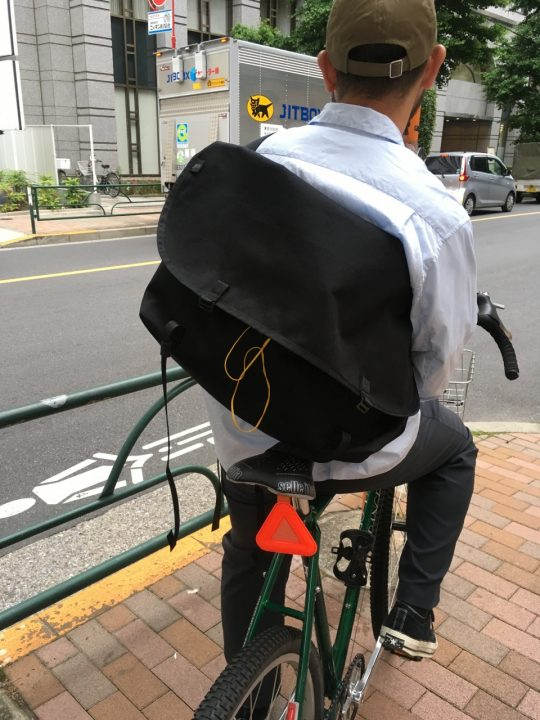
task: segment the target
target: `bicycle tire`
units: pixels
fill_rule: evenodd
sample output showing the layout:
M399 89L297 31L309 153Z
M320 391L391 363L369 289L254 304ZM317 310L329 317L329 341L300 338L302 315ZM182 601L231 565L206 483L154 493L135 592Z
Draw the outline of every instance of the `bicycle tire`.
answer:
M406 490L406 485L396 489L392 488L377 491L377 507L375 511L373 527L374 537L371 560L370 573L370 604L372 628L375 639L379 637L380 629L392 605L397 584L397 568L405 540L406 527L403 508L397 506ZM392 543L393 535L396 541Z
M210 689L194 715L194 720L233 720L237 715L257 686L280 664L280 660L294 662L293 658L300 658L301 632L297 629L286 626L274 626L257 635L252 642L242 649L231 663L222 672ZM303 720L322 720L324 711L324 686L322 666L318 652L312 642L311 648L303 716ZM275 692L272 687L271 696ZM274 718L270 713L269 718Z
M110 187L120 184L120 179L116 173L110 172L105 176L104 180L104 184L106 187L106 192L110 197L115 198L121 193L118 187Z

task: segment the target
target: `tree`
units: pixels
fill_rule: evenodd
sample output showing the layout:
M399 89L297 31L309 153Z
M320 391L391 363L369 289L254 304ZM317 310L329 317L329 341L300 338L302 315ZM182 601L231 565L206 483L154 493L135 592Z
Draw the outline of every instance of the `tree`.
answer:
M495 54L495 64L492 70L484 74L484 78L488 99L497 103L503 110L503 117L507 118L509 128L519 130L521 142L540 142L540 11L537 0L522 1L514 7L525 15L525 19L498 47Z
M232 37L263 45L268 46L291 50L295 50L293 38L282 33L277 29L272 27L266 19L259 26L254 28L240 24L235 25L230 32Z

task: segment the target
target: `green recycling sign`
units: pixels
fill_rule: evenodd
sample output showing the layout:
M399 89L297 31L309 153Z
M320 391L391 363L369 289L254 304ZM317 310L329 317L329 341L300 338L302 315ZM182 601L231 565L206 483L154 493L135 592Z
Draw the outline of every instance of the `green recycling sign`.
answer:
M176 122L176 143L178 148L184 147L188 146L188 122Z

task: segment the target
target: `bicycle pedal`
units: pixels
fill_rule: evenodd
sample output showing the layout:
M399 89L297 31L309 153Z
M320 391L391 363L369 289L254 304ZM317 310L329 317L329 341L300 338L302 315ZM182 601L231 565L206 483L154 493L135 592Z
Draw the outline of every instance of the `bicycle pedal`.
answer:
M340 536L340 542L338 547L332 547L331 551L337 558L333 570L335 577L340 580L348 587L364 587L367 583L367 563L368 555L371 550L373 542L373 537L371 533L360 530L344 530ZM340 568L339 563L345 559L348 563L345 568Z

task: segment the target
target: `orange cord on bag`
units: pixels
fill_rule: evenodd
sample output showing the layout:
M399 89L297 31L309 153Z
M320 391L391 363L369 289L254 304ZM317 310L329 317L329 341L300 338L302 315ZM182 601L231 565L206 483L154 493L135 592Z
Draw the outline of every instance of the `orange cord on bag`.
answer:
M251 328L247 327L241 334L234 343L226 355L224 362L224 369L226 374L229 379L236 383L233 394L231 398L230 409L233 423L237 430L246 433L252 433L258 430L267 412L270 403L271 395L271 386L267 374L264 353L271 340L270 338L266 339L261 346L254 346L245 352L243 360L243 369L238 379L229 373L228 366L229 358L238 344ZM242 429L238 422L235 411L235 402L237 393L240 385L247 373L260 356L262 369L267 388L267 396L265 404L261 414L256 424L249 430ZM255 350L255 355L249 360L249 355Z

